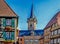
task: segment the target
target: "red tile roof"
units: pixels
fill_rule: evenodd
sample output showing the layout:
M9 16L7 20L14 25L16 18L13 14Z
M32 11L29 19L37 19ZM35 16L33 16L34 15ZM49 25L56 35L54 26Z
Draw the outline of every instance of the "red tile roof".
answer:
M4 0L0 0L0 18L1 16L4 17L2 16L6 17L4 16L9 17L16 17L18 16L14 13L16 12L13 12L13 11Z
M47 28L53 24L57 22L57 16L59 15L60 16L59 12L60 14L60 11L56 13L46 26L45 28Z

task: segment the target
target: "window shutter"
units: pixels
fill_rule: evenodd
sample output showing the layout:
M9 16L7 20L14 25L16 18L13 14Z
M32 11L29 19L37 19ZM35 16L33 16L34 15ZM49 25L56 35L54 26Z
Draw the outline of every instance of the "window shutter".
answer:
M12 26L14 29L15 25L15 19L12 19L11 24L12 22Z
M12 40L14 40L15 37L13 36L15 36L13 31L11 35L12 36Z
M3 34L3 38L6 39L6 35L4 31Z
M7 26L6 25L6 19L4 17L3 22L3 27Z

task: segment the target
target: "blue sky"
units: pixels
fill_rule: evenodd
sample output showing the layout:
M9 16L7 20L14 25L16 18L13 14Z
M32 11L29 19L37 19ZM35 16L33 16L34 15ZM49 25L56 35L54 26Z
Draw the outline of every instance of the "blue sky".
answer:
M60 11L60 0L33 0L34 8L34 15L36 16L38 23L37 21L37 25L36 29L44 29L47 24L54 15L59 11ZM21 30L27 30L28 28L27 23L27 19L30 15L31 9L32 0L6 0L6 1L8 4L12 9L19 17L19 21L18 28Z

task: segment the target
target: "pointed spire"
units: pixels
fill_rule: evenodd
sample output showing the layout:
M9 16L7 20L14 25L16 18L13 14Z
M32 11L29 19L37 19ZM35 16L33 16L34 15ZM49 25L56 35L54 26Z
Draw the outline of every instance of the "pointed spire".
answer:
M34 18L34 12L33 8L33 4L32 2L31 11L30 18Z

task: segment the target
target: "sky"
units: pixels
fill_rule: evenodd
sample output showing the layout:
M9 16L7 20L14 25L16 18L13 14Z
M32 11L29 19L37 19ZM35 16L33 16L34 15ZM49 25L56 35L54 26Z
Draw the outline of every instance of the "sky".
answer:
M29 18L31 11L31 6L33 1L34 11L34 15L36 16L37 20L37 28L36 26L37 31L39 28L40 30L45 28L45 27L54 15L59 11L60 11L60 0L32 0L34 1L30 0L5 0L15 13L19 16L18 27L19 30L28 30L27 21L28 16Z

